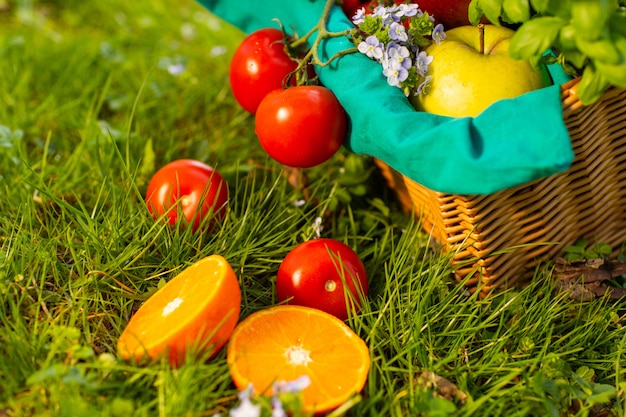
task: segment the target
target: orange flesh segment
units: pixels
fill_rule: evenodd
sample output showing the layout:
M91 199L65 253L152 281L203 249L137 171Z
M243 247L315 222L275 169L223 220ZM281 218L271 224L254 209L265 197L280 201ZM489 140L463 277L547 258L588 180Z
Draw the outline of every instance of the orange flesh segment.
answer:
M242 322L235 330L228 345L228 359L232 378L238 388L242 389L252 382L256 394L263 393L271 395L273 383L277 381L292 381L304 375L309 375L312 384L302 391L306 411L323 412L328 411L340 405L362 389L366 380L370 364L369 352L365 343L342 321L326 313L311 308L292 305L274 307L255 313ZM302 364L289 363L288 351L292 353L292 358L305 359Z
M201 260L188 267L166 284L149 298L132 317L118 342L118 349L124 358L140 358L146 355L155 358L168 348L178 350L177 356L184 356L184 349L195 342L203 343L202 338L214 335L210 342L217 348L224 344L238 320L241 296L237 280L232 269L225 259L218 255L212 255Z

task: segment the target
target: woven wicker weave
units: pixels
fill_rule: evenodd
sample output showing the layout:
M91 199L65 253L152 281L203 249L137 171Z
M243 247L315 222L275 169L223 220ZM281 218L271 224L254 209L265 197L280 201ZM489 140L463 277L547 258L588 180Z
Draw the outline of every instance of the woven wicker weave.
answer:
M580 110L580 102L574 99L575 85L563 89L564 120L569 131L576 157L568 172L488 195L455 195L436 192L424 187L392 169L380 160L376 161L391 188L395 190L403 206L421 218L423 228L453 254L453 265L457 279L465 281L471 291L478 289L483 293L530 279L540 262L556 255L566 246L572 244L581 237L619 247L626 239L626 90L612 88L596 104Z

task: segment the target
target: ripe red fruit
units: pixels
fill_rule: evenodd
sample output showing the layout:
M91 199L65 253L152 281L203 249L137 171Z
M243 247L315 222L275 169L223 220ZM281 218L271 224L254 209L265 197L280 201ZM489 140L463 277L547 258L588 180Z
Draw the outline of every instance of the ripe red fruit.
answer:
M452 28L460 26L469 25L470 23L468 16L468 7L471 0L417 0L411 2L418 4L420 9L425 12L434 17L436 23L440 23L444 26L444 30L452 29Z
M224 216L229 194L227 183L219 173L211 167L199 161L188 159L181 159L165 165L154 174L149 183L146 193L146 202L148 209L155 219L165 215L171 225L175 224L180 214L187 223L191 223L194 231L198 230L203 218L213 214L214 218L209 224L209 230L213 227L215 219L221 220Z
M233 95L239 104L247 111L254 114L260 102L269 92L282 87L287 75L293 72L298 66L297 62L291 59L285 50L284 35L281 30L274 28L263 28L248 35L236 49L232 58L229 71L229 80ZM291 84L295 86L295 76Z
M268 94L259 105L255 119L255 132L263 149L275 160L290 167L307 168L318 165L326 161L334 155L342 145L345 138L347 126L347 117L343 108L330 89L319 86L298 86L280 90L276 90Z
M356 253L348 246L340 241L324 238L317 238L300 244L287 254L280 266L277 275L276 287L278 300L282 302L286 301L290 304L300 305L319 309L344 320L349 316L349 310L360 311L362 300L368 295L368 279L364 265Z

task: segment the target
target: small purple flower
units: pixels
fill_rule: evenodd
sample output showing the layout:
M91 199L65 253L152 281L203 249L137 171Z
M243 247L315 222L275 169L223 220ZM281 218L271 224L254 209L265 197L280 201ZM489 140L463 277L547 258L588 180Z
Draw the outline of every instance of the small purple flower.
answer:
M275 393L296 393L301 391L305 389L311 385L311 378L307 375L303 375L292 381L278 381L275 383L273 388Z
M376 36L371 35L366 38L366 40L361 42L358 46L359 52L363 53L368 57L375 60L380 61L383 55L382 45Z
M254 391L253 387L252 383L248 384L246 388L242 390L238 393L238 397L239 401L250 400Z
M253 392L253 388L251 384L243 390L237 395L241 403L236 407L230 410L229 415L232 417L261 417L261 405L251 403L251 397Z
M428 55L425 51L420 51L416 57L415 61L415 65L418 75L423 76L425 75L431 62L433 61L433 57Z
M390 86L394 86L399 87L401 82L408 78L408 70L400 65L394 60L389 61L389 65L383 68L383 74L387 77L387 81Z
M376 17L380 17L382 22L383 26L390 26L393 22L397 21L393 11L395 11L395 7L390 7L388 8L381 5L377 5L373 11L372 16Z
M426 76L423 82L418 86L414 95L419 95L423 93L426 88L430 85L430 82L432 78L433 77L429 75L427 76Z
M254 404L248 399L245 400L242 400L238 406L230 410L230 417L261 417L261 405Z
M172 75L178 75L184 72L185 70L185 66L181 63L177 63L179 64L172 64L167 67L167 71Z
M288 416L284 409L281 401L279 397L275 396L273 396L271 400L272 412L271 417L288 417Z
M419 8L420 7L416 4L401 4L397 6L395 13L395 15L399 18L400 18L404 16L407 17L411 17L417 15Z
M388 17L390 19L389 22L399 22L401 17L397 13L399 9L399 7L394 5L395 6L389 6L386 8Z
M387 55L390 68L391 67L396 67L400 68L408 69L412 66L412 62L409 49L405 46L401 45L398 45L394 43L389 43L387 50Z
M321 233L324 228L322 223L323 221L321 217L316 217L316 218L312 226L311 226L316 237L319 238L321 237Z
M432 35L432 39L436 42L434 43L438 44L446 38L445 32L442 24L437 24L433 30Z
M364 7L361 8L357 10L352 18L352 20L355 25L359 25L359 24L364 22L365 18L366 12Z
M424 13L415 2L410 4L405 3L388 7L377 5L369 16L375 20L372 25L359 25L360 37L357 47L358 51L381 64L383 74L386 78L389 85L401 88L405 95L424 93L432 78L426 75L433 60L425 51L421 51L422 47L431 41L438 44L447 37L442 24L433 25L434 28L430 34L426 34L409 32L406 24L412 18L424 19ZM354 23L369 22L370 17L366 15L365 9L360 9L353 18ZM384 32L382 41L376 35L380 31ZM434 17L428 14L429 21L434 22ZM412 36L418 36L424 39L413 39Z
M402 42L406 42L408 39L408 35L406 31L406 29L402 24L395 22L393 22L389 27L388 33L391 39Z
M387 14L387 10L385 6L381 5L377 5L374 9L371 16L384 18Z

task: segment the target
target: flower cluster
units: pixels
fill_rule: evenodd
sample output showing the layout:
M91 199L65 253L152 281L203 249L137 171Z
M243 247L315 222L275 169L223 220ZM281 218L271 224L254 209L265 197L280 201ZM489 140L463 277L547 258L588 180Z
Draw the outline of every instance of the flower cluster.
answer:
M250 385L238 394L239 405L229 411L228 417L285 417L299 415L298 413L301 406L301 392L312 383L308 375L304 375L292 381L277 381L273 386L273 394L269 401L264 397L253 397L253 386ZM221 414L214 414L213 417L221 417Z
M435 25L434 20L428 13L422 11L417 4L400 4L386 7L382 5L376 6L372 13L366 13L365 7L361 9L353 16L352 20L356 27L352 34L353 41L359 52L380 63L388 84L402 89L405 95L420 94L431 80L427 74L428 68L433 59L423 49L434 41L438 44L446 37L442 24Z

